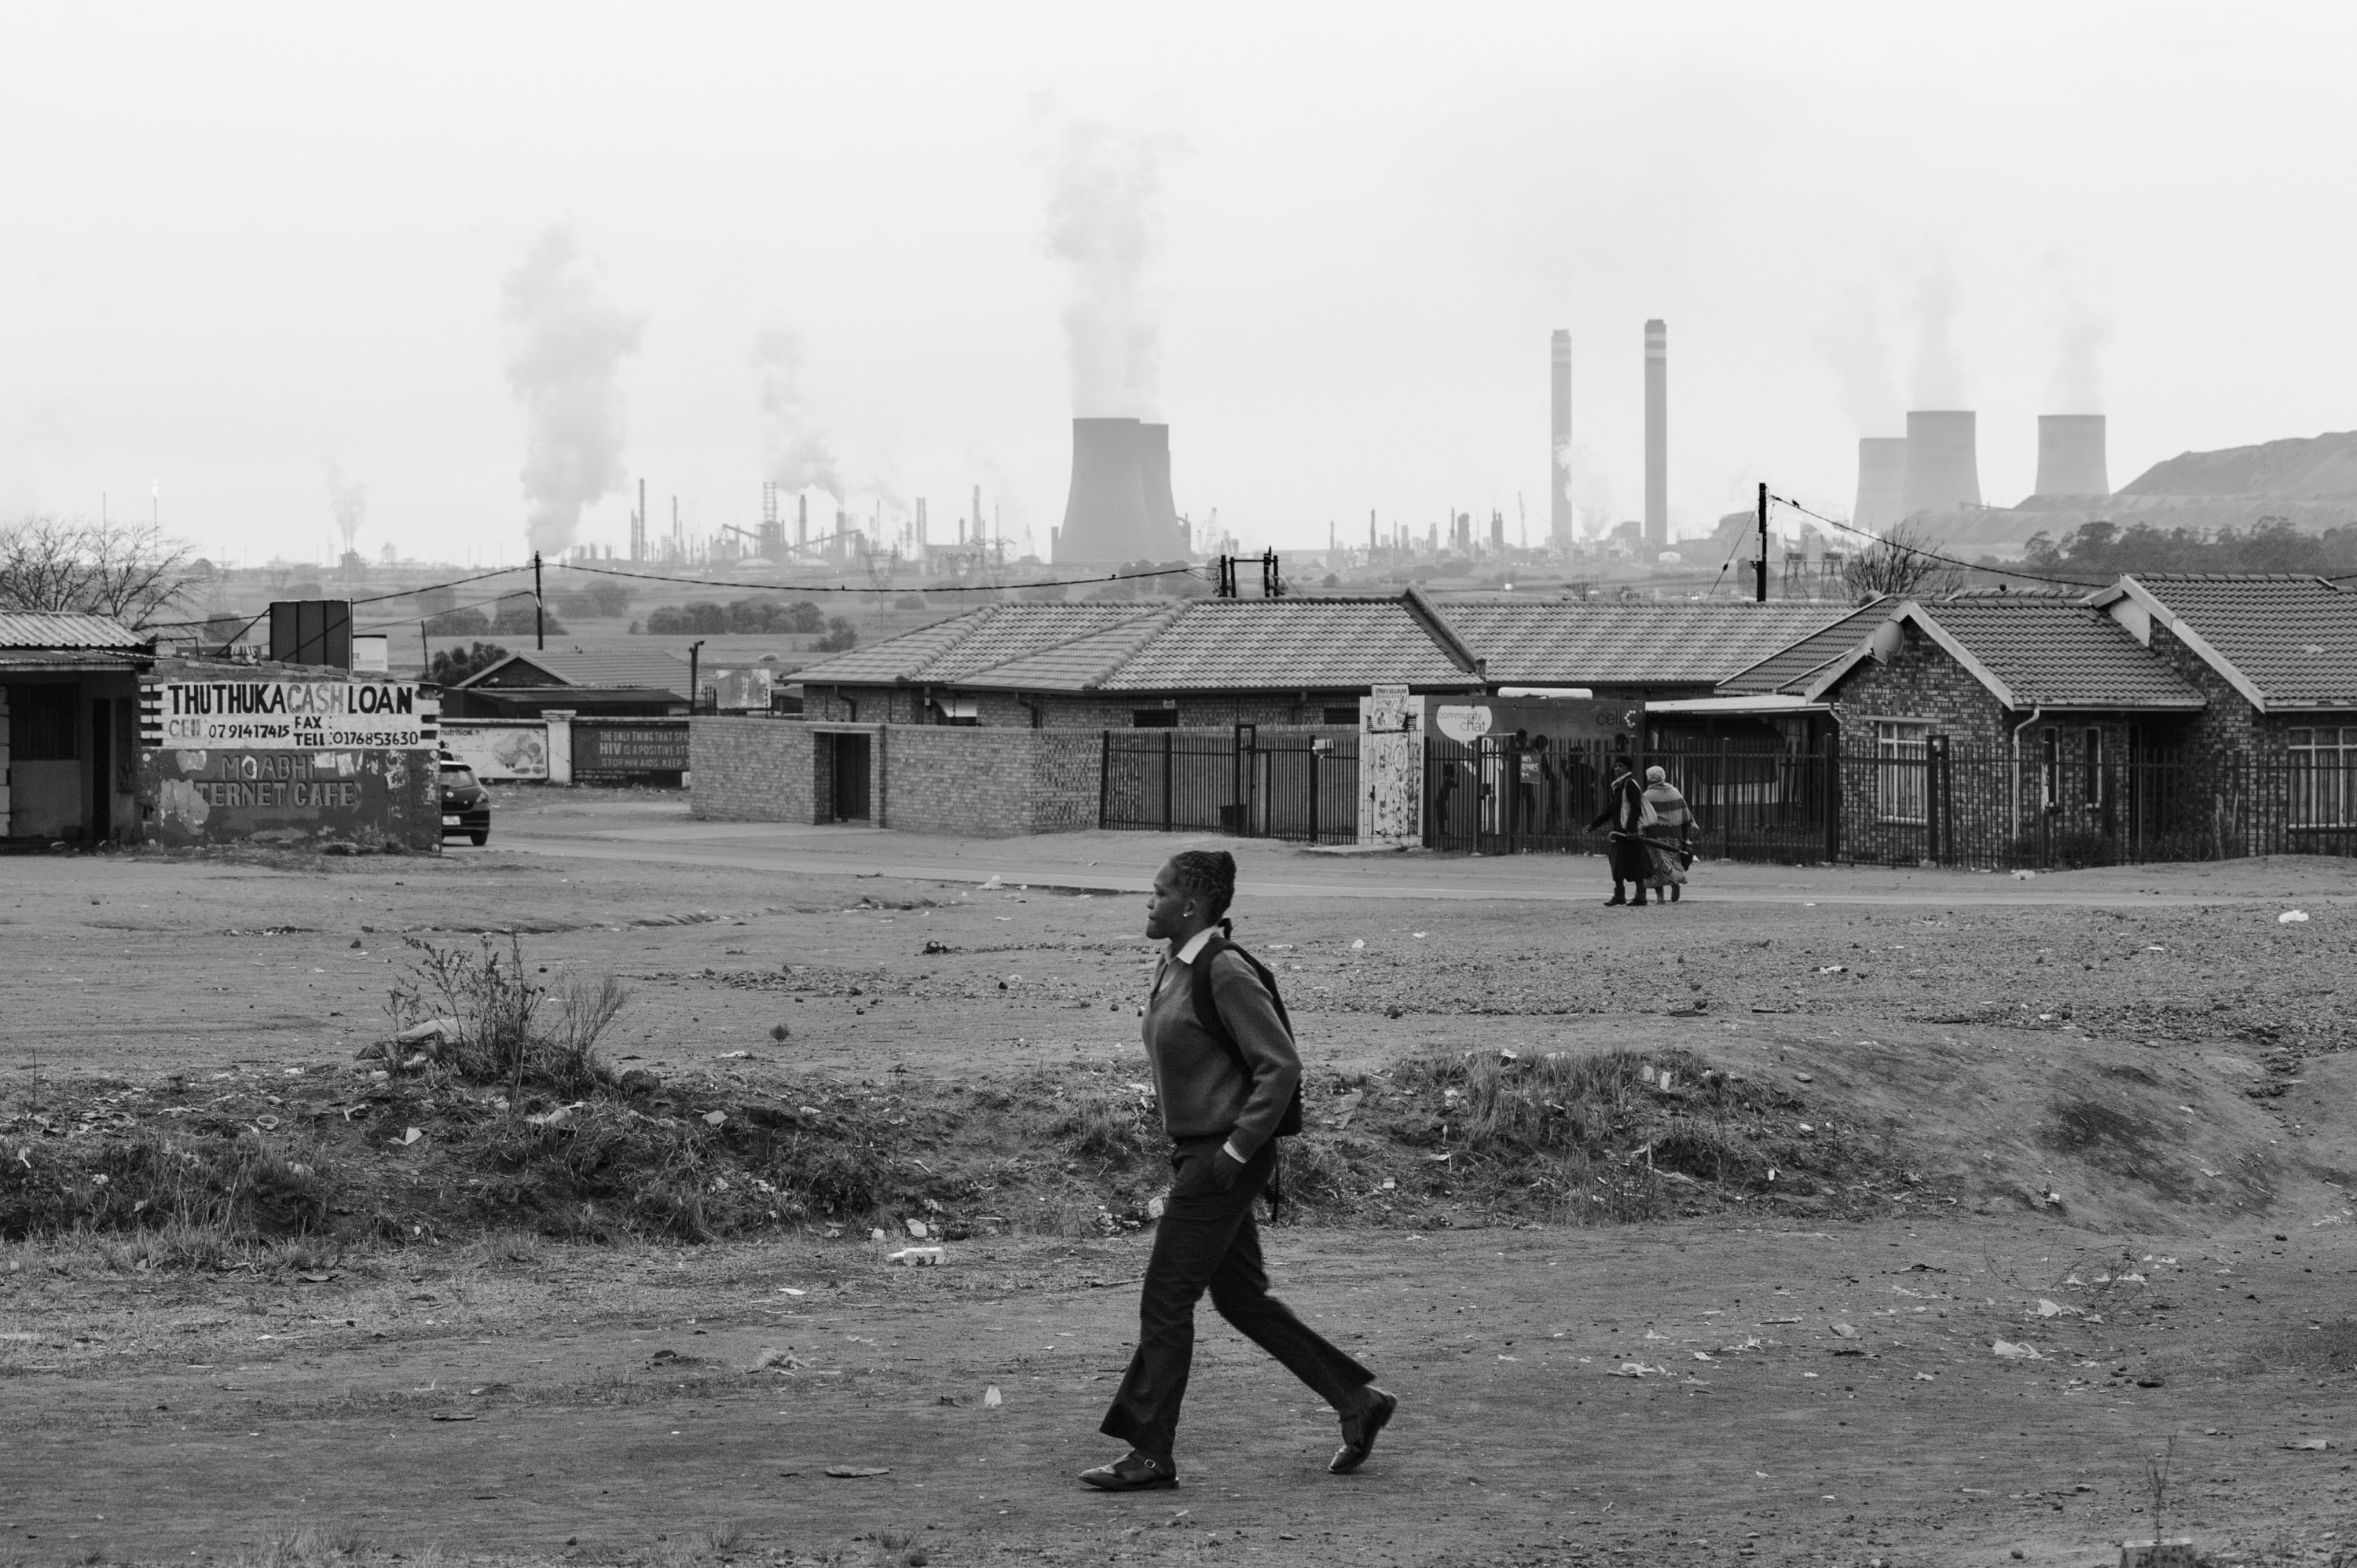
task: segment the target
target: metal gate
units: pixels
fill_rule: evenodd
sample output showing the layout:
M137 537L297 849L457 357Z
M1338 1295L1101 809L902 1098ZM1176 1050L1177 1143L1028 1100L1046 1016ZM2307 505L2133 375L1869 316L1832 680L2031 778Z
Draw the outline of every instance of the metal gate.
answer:
M1616 746L1608 740L1523 745L1511 736L1489 736L1467 745L1436 735L1426 736L1426 843L1432 848L1492 854L1601 851L1607 844L1606 829L1588 826L1603 804L1603 785ZM1837 754L1830 746L1818 751L1716 742L1623 751L1640 771L1657 764L1685 797L1700 822L1693 841L1698 853L1711 858L1790 863L1813 862L1837 857L1839 774Z
M1351 843L1356 837L1357 738L1356 734L1262 736L1254 725L1237 725L1232 731L1165 730L1104 731L1100 795L1100 826L1109 829L1213 832L1317 843Z

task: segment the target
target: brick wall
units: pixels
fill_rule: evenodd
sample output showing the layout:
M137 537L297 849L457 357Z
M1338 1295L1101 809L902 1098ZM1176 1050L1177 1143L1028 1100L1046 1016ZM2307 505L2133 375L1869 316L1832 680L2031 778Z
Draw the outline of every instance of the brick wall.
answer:
M698 715L690 721L690 800L692 815L704 820L809 822L818 821L817 772L813 732L802 723L757 718Z
M1168 711L1170 705L1160 696L1112 693L1043 693L1033 697L996 692L961 693L977 700L977 725L942 727L1029 728L1035 725L1049 729L1130 729L1139 711ZM1318 725L1327 707L1349 709L1355 714L1360 690L1330 692L1310 691L1305 703L1299 693L1179 696L1176 704L1178 727L1224 730L1241 723L1268 725ZM804 716L816 720L939 725L938 712L928 712L924 687L849 687L842 693L824 686L806 691Z
M1951 739L1943 822L1957 836L2050 845L2072 839L2116 836L2131 806L2144 813L2137 829L2148 838L2192 830L2196 803L2160 799L2146 782L2146 799L2133 803L2125 798L2137 781L2118 766L2134 756L2182 753L2200 746L2241 750L2233 724L2211 724L2212 713L2229 702L2248 715L2248 705L2212 673L2202 688L2211 694L2212 711L2200 714L2121 711L2046 715L2021 732L2017 768L2013 729L2031 715L2008 709L1933 641L1910 626L1889 662L1863 661L1832 695L1847 757L1843 779L1841 846L1846 860L1904 864L1924 859L1931 847L1931 824L1885 821L1882 798L1899 775L1874 763L1875 719L1920 720ZM2043 740L2053 730L2057 761L2050 792ZM2091 800L2089 732L2100 768Z
M985 837L1078 831L1096 826L1103 740L1093 732L895 725L870 735L870 822L903 831ZM691 810L698 819L809 822L834 821L832 749L841 738L804 722L698 715L691 724Z

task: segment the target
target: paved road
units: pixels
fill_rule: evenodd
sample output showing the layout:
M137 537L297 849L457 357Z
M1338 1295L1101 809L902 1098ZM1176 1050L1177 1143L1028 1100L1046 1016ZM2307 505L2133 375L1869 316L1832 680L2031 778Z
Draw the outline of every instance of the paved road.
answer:
M968 839L843 825L694 822L682 801L529 800L511 790L493 847L510 852L581 859L978 884L996 875L1008 884L1091 891L1145 892L1158 866L1176 847L1229 847L1241 863L1240 891L1253 897L1554 902L1598 899L1607 887L1601 857L1335 854L1260 840L1099 832L1013 839ZM2143 907L2357 901L2357 866L2343 861L2283 857L2270 861L2098 869L2029 877L1934 869L1760 865L1719 862L1698 867L1686 897L1697 901L1802 905Z

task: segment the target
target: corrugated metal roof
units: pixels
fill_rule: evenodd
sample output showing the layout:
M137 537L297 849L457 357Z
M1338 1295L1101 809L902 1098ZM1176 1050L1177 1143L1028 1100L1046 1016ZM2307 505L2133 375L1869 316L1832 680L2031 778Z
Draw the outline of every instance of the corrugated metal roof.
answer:
M1439 610L1483 661L1488 680L1500 683L1554 685L1715 686L1781 650L1850 615L1846 607L1804 603L1593 603L1554 600L1444 602Z
M2202 694L2160 656L2147 649L2104 612L2078 602L2050 598L1976 596L1917 605L1917 612L1935 623L2010 690L2015 707L2040 705L2088 708L2192 708L2205 705Z
M1891 596L1883 596L1719 682L1717 691L1727 695L1752 695L1798 690L1808 679L1866 639L1876 626L1889 617L1902 602Z
M2129 578L2174 613L2260 692L2269 708L2357 707L2357 596L2318 577L2297 575L2135 574Z
M74 612L0 612L0 649L98 649L128 650L140 648L145 639L111 617Z

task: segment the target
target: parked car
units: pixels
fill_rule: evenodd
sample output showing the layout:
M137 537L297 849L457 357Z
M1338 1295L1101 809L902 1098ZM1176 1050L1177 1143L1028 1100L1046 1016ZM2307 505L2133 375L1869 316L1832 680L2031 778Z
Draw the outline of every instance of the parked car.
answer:
M454 835L467 836L477 847L486 844L490 834L491 797L468 767L447 751L438 752L442 832L445 840Z

